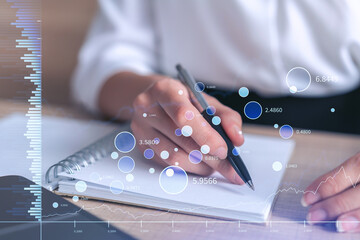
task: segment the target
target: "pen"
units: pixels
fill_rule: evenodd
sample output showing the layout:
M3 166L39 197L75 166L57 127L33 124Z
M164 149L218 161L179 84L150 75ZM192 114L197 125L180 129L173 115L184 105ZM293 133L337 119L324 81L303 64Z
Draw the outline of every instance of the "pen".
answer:
M210 107L207 102L203 96L201 92L196 90L196 84L195 80L186 69L185 69L179 64L177 64L176 67L178 74L179 79L189 88L201 106L202 110L200 110L202 115L206 120L221 136L227 144L228 151L227 158L236 172L247 185L253 190L255 190L252 180L248 171L242 159L238 154L234 155L233 151L234 146L222 127L221 124L217 125L212 123L212 116L208 114L206 110Z

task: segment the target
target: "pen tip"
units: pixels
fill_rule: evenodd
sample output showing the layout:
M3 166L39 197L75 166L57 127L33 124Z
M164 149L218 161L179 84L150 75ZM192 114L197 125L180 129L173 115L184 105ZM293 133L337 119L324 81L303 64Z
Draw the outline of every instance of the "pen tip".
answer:
M179 71L181 71L182 67L181 64L176 64L176 69Z
M251 180L250 180L246 183L249 187L250 188L254 191L255 191L255 188Z

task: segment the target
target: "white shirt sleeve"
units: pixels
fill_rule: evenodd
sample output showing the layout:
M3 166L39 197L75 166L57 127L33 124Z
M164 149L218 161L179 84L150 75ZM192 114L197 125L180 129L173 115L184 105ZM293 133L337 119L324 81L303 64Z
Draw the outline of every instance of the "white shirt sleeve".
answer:
M98 99L100 91L103 85L110 77L119 72L127 70L141 74L147 74L155 72L158 68L157 61L156 36L151 1L135 0L128 1L124 0L98 0L99 10L93 22L85 43L79 53L78 64L72 80L72 94L75 100L94 113L98 113Z

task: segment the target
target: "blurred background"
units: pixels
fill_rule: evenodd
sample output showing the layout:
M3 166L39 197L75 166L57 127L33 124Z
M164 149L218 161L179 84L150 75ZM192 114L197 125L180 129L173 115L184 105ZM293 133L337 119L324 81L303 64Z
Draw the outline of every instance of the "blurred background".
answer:
M72 101L70 97L70 81L72 73L76 65L78 52L86 35L89 26L97 8L97 0L63 0L61 1L51 0L42 1L42 35L43 39L42 50L43 54L42 63L43 76L42 81L43 93L43 104L69 105ZM0 87L0 100L5 99L9 99L23 101L27 101L33 86L27 81L22 80L27 75L26 71L19 72L19 68L24 69L25 64L18 59L23 55L25 50L15 48L15 41L21 31L10 24L14 19L15 12L5 0L0 0ZM13 54L11 59L6 55ZM9 79L12 74L14 77Z

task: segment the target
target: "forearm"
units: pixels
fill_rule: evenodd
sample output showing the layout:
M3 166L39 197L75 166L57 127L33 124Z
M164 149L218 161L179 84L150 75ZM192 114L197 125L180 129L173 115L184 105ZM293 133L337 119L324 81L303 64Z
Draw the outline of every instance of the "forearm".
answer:
M120 120L127 120L131 119L132 115L131 107L133 102L137 95L145 90L155 82L159 80L164 78L164 76L158 75L150 75L146 76L140 75L130 72L122 72L117 74L112 77L105 83L100 92L99 99L99 107L101 112L105 115L109 117L115 117Z

